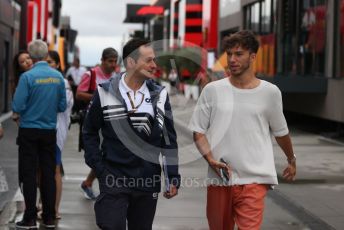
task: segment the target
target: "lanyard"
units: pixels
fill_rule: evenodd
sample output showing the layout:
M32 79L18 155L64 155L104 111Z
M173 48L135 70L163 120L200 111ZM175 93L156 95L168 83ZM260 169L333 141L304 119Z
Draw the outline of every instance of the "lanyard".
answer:
M140 92L142 94L142 98L140 103L135 107L134 103L131 97L129 92L127 92L127 96L128 96L132 109L128 112L131 113L135 113L140 106L142 105L144 98L144 94Z

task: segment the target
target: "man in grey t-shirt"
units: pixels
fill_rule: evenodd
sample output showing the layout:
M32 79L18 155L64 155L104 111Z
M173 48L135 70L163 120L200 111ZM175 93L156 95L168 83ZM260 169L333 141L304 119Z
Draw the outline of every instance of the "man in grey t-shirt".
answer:
M277 87L267 82L256 78L253 67L259 46L258 42L253 33L249 31L239 31L225 40L225 45L231 77L208 84L203 90L190 123L190 128L194 133L194 140L198 149L209 164L210 168L208 176L211 181L207 191L207 216L210 230L234 229L235 224L241 229L259 229L262 223L264 207L264 201L268 188L272 185L277 184L277 176L273 156L272 145L270 136L273 135L287 158L287 166L283 173L283 177L289 181L294 181L296 173L296 158L294 154L286 122L283 114L281 93Z

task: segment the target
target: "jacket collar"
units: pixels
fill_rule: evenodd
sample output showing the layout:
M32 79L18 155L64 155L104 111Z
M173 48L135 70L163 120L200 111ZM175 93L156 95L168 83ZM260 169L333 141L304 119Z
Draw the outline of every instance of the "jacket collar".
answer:
M34 62L34 67L39 66L48 66L48 63L45 61L39 61L35 63Z
M133 90L129 87L125 81L126 74L124 73L121 77L119 85L120 91L124 90L126 93L129 92L133 92ZM146 83L146 81L144 81L142 85L137 91L137 92L141 92L143 95L145 92L147 88L148 90Z
M119 100L125 104L120 92L119 87L121 76L125 73L123 72L117 74L112 77L111 78L108 83L104 83L100 85L107 91L113 95ZM158 96L163 89L165 87L160 86L153 81L155 80L149 79L147 80L146 81L146 85L150 93L151 98L152 102L153 108L155 108L158 100Z

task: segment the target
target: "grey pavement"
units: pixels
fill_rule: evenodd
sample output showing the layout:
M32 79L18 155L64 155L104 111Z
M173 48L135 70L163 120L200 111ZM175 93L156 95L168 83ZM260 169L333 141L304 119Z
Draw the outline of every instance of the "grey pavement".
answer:
M262 229L284 230L327 229L344 229L344 204L342 196L344 188L344 146L324 140L313 134L305 133L295 129L291 129L292 138L297 156L298 171L297 180L293 185L282 182L274 190L269 192L266 202L266 207ZM193 100L185 100L179 95L171 97L180 149L180 171L183 178L182 186L177 197L168 200L160 196L153 228L157 230L202 230L208 229L205 210L206 206L206 186L202 183L206 177L207 167L205 161L201 158L192 141L192 133L186 128L195 104ZM63 161L65 173L61 206L60 210L62 217L58 224L58 229L82 229L89 230L98 229L95 223L93 207L93 201L85 200L79 188L81 182L89 172L89 168L84 164L83 153L77 152L78 130L78 125L72 125L63 154ZM6 178L10 192L6 191L6 198L0 193L0 203L8 202L7 206L14 209L13 202L9 202L14 196L17 186L17 149L15 144L16 128L10 120L4 123L6 139L0 141L0 166L3 172L0 176L2 175ZM279 175L285 166L286 159L275 144L275 160ZM0 229L13 229L13 223L8 224L2 223ZM4 218L5 210L1 211L0 220ZM15 217L20 219L20 211ZM93 186L97 190L97 183Z
M5 123L3 120L2 124L5 131L4 137L0 141L0 213L4 208L7 201L12 199L18 188L18 178L17 174L18 158L16 141L17 131L17 127L15 123L6 119ZM8 118L9 113L4 115L0 117L0 122L4 118Z

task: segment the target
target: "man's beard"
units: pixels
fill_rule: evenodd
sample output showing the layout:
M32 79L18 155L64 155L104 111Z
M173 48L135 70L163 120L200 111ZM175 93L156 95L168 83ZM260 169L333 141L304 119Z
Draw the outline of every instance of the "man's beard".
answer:
M243 74L245 72L250 68L250 64L251 63L248 62L244 63L240 68L239 66L238 71L235 72L231 72L231 75L235 76L239 76Z

